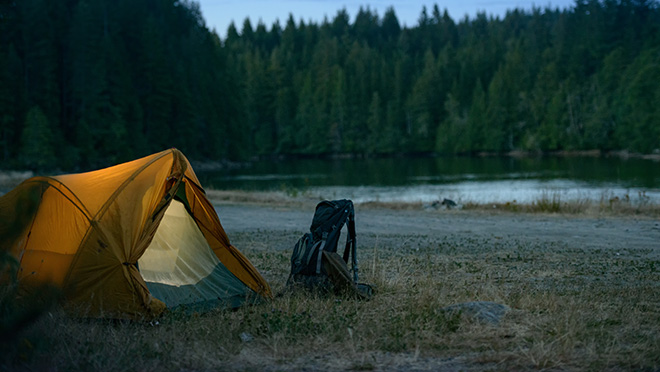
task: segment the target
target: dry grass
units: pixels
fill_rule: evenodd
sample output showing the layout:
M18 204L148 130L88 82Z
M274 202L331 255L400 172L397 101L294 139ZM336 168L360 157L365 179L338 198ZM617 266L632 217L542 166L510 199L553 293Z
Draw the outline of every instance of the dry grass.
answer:
M463 210L514 213L541 213L598 216L635 216L660 217L660 205L654 202L643 191L635 195L626 194L620 197L609 192L604 192L597 201L586 198L563 200L560 192L547 191L530 203L519 203L514 200L506 203L484 203L466 202L459 207ZM279 206L312 207L323 199L318 196L301 191L293 191L249 192L237 190L207 190L207 195L214 204L246 204ZM375 209L410 210L423 210L431 207L420 202L384 202L375 201L360 204L360 208Z
M273 301L232 311L218 310L204 315L171 313L153 323L138 323L72 319L53 308L9 340L0 340L0 370L78 371L178 371L245 370L290 371L363 370L478 371L502 370L605 371L657 371L660 367L660 259L656 248L631 250L621 247L615 252L549 242L528 243L509 237L498 239L392 235L387 237L360 236L361 280L374 284L379 292L370 302L302 294L277 296ZM546 213L660 217L660 208L642 195L621 198L605 195L598 201L567 202L549 193L532 204L464 205L464 209L496 211L503 213ZM260 236L245 233L232 236L232 242L240 247L271 284L276 293L282 290L289 271L290 250L272 250L269 244L270 232L262 231ZM278 205L314 205L318 201L309 195L208 191L214 203L248 203ZM443 306L474 300L499 302L514 309L497 325L483 324L471 318L443 312ZM0 324L4 325L16 315L10 303L0 301ZM370 208L421 209L420 204L373 204ZM298 232L276 238L294 243ZM401 243L415 239L415 244Z
M232 311L219 310L202 315L172 313L151 324L70 319L56 311L49 312L3 351L0 370L99 371L143 370L176 371L241 370L411 370L575 370L596 371L641 370L656 371L660 365L660 259L654 249L602 251L548 243L527 244L512 238L499 240L462 238L420 237L419 244L403 249L396 236L385 240L371 235L362 239L361 254L362 279L377 286L378 294L370 301L300 294L278 296L271 302ZM289 270L289 250L271 251L263 238L248 233L232 237L271 283L276 293L282 290ZM444 312L442 308L451 304L476 300L492 301L508 305L513 309L497 326L480 323L470 318Z
M611 216L639 216L660 217L660 205L652 202L650 198L643 191L633 196L626 194L621 197L606 192L602 194L598 201L585 198L565 201L561 199L561 194L557 192L545 192L536 200L530 203L518 203L514 201L503 203L467 203L463 205L463 209L470 210L481 210L520 213L549 213L596 216L606 215Z
M238 203L241 204L265 205L276 206L313 206L321 200L320 198L311 196L306 193L297 191L253 191L231 190L223 190L207 189L206 192L207 197L213 204L217 205L229 203L234 204Z

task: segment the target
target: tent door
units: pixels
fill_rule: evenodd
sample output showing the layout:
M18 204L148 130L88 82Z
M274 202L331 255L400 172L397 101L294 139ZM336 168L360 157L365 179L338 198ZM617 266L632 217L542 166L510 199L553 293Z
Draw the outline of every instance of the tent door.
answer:
M246 286L224 266L213 252L201 231L182 203L175 199L170 203L151 243L143 255L138 261L139 270L151 294L162 301L170 308L182 305L206 304L211 306L226 305L231 307L238 306L251 290Z

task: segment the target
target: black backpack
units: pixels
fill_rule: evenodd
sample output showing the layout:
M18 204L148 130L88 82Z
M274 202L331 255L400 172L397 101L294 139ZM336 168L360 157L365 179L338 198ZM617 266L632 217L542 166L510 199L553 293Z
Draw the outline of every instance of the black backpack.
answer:
M313 288L338 291L350 290L363 297L369 297L373 291L370 286L358 283L358 270L356 252L356 235L354 207L352 201L344 199L345 200L323 201L317 205L309 232L304 234L295 245L291 259L291 272L287 283L288 287L299 285L312 289ZM345 246L342 257L337 253L338 243L342 229L346 224L347 234ZM348 269L349 258L351 258L351 270Z

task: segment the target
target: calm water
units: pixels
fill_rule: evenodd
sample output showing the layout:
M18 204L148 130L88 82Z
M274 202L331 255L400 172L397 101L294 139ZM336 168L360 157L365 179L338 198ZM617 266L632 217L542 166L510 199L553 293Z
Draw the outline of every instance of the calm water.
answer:
M429 202L444 198L449 198L459 202L505 202L509 201L528 202L535 200L544 194L559 194L563 200L585 198L598 200L602 197L630 197L633 201L642 200L660 202L660 162L640 159L596 158L562 158L554 157L532 158L490 157L486 158L464 157L441 157L437 158L401 158L322 160L315 159L257 162L247 167L229 171L197 172L203 186L222 189L261 190L277 190L289 192L304 192L324 198L350 198L356 202L377 201L414 201Z

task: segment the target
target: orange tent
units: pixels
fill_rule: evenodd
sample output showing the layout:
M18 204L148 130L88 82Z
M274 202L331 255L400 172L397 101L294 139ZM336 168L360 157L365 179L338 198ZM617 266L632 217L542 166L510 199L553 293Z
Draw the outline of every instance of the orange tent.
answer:
M176 149L170 149L138 160L87 173L30 178L0 198L0 249L14 257L19 263L17 278L20 287L28 289L40 284L49 284L61 289L64 295L66 308L78 315L95 317L138 318L158 316L167 307L222 306L237 307L247 300L271 297L269 285L244 255L231 245L214 208L206 198L200 183L184 155Z

